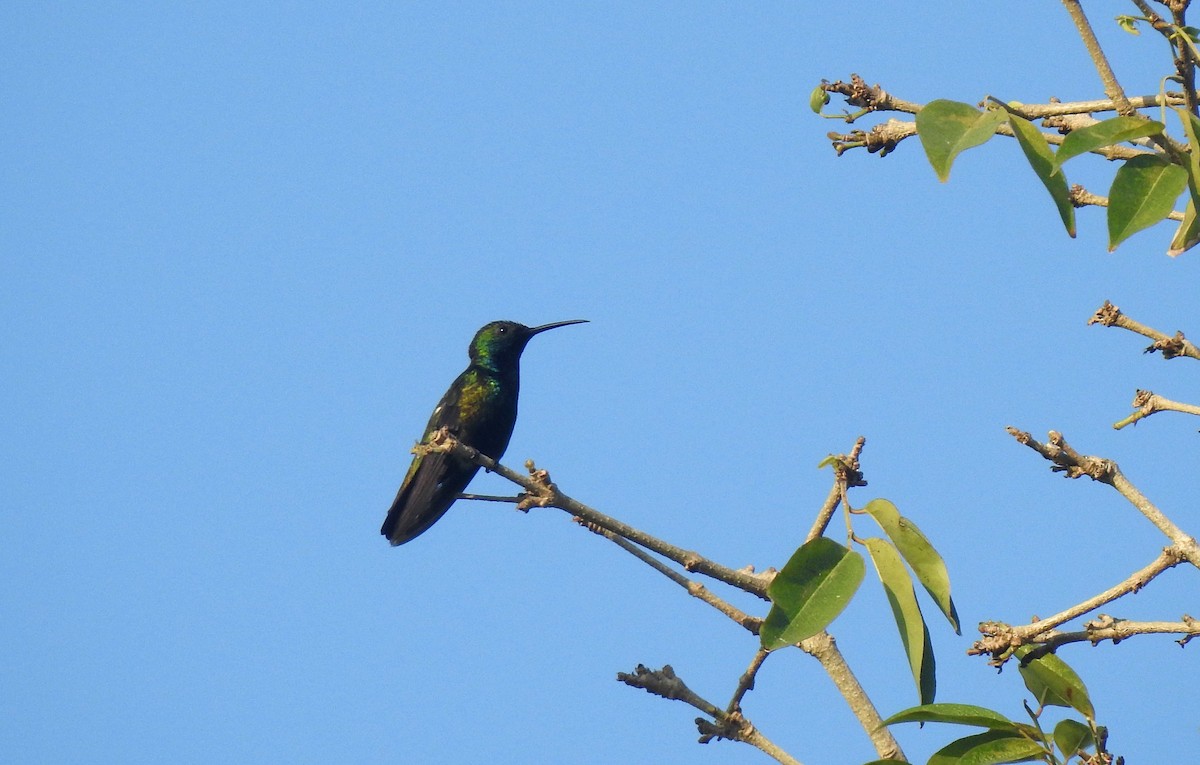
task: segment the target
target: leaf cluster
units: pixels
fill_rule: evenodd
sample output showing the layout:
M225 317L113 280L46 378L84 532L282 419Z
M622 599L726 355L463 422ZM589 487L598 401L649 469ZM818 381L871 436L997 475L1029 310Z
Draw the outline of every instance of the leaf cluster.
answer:
M1031 169L1046 188L1069 235L1076 236L1075 206L1080 202L1073 196L1063 168L1066 162L1085 153L1100 153L1124 143L1160 138L1160 145L1173 146L1165 134L1166 124L1140 115L1113 117L1070 132L1055 152L1045 134L1020 114L1020 105L991 102L982 111L966 103L935 99L916 114L917 132L929 161L941 181L947 181L953 163L960 153L985 143L1004 125L1014 135ZM1107 216L1110 252L1134 234L1166 219L1173 211L1177 199L1188 190L1187 209L1171 245L1170 254L1178 254L1200 242L1200 228L1196 213L1200 184L1200 119L1183 108L1174 108L1187 139L1188 152L1172 152L1150 149L1120 161L1109 190Z
M1019 670L1026 687L1036 700L1037 709L1024 705L1031 722L1018 722L994 710L967 704L931 703L909 708L893 715L883 723L889 725L909 722L950 724L985 729L981 732L958 738L935 752L929 760L929 765L996 765L1003 763L1039 761L1054 765L1065 765L1073 761L1083 763L1104 761L1107 731L1096 723L1094 708L1083 682L1065 662L1054 654L1040 654L1029 646L1023 646L1014 653L1021 661ZM1048 731L1042 726L1042 718L1047 707L1061 707L1075 710L1084 720L1067 717L1061 719Z
M915 592L914 575L953 628L961 635L957 610L951 597L948 571L941 556L912 520L902 516L894 504L884 499L874 499L861 510L853 510L846 504L847 524L853 515L870 515L887 537L859 537L850 531L850 542L866 549L886 595L922 704L933 702L936 688L935 661L928 628ZM847 606L865 578L865 559L860 552L821 535L802 545L778 574L767 591L773 604L760 630L761 647L770 651L798 643L825 630Z

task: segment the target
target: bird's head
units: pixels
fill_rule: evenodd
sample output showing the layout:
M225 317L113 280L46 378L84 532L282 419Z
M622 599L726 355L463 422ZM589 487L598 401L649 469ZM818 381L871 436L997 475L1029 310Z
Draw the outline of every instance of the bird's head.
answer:
M494 321L479 329L472 340L469 352L470 358L474 363L493 369L503 369L516 364L529 340L535 335L548 330L564 326L586 322L588 320L569 320L532 327L510 321Z

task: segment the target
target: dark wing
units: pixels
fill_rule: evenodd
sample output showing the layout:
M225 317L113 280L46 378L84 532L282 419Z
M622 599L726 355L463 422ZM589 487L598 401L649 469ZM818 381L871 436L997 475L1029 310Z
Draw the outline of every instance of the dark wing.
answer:
M478 466L444 453L432 453L415 456L380 531L393 546L402 544L420 535L444 515L477 471ZM445 394L431 416L422 439L424 443L435 431L447 426L453 434L458 434L460 424L459 395L463 381L461 375Z
M380 532L387 537L392 545L400 545L420 535L444 515L470 481L478 467L447 454L439 453L420 456L414 461L390 509Z

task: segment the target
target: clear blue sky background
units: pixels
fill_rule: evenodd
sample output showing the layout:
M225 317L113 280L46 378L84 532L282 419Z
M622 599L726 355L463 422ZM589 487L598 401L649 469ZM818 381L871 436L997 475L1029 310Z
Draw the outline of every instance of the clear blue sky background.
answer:
M761 753L729 742L695 745L694 710L616 684L614 672L670 663L697 692L723 705L756 646L739 628L560 513L461 503L418 542L392 550L377 533L431 407L464 364L470 335L489 319L592 321L537 338L525 356L522 414L505 462L536 458L568 493L626 521L731 565L781 565L799 543L830 483L817 461L867 436L860 503L884 495L915 519L946 555L965 635L933 622L941 700L980 703L1020 716L1021 680L964 655L979 620L1044 617L1110 586L1152 559L1165 539L1107 488L1060 479L1002 429L1061 430L1083 451L1111 457L1179 522L1195 530L1196 421L1164 414L1128 431L1112 431L1137 387L1195 401L1195 367L1141 354L1142 339L1084 324L1105 298L1153 326L1199 332L1197 253L1167 260L1165 226L1106 254L1102 212L1081 210L1079 239L1069 240L1015 144L1003 139L962 157L949 184L938 184L915 141L884 160L859 152L836 159L806 101L816 82L857 73L910 100L1092 98L1103 94L1060 4L896 3L863 13L832 4L514 3L104 4L9 3L0 14L0 163L0 316L3 375L0 760L16 763L413 762L764 763ZM1114 749L1136 761L1167 761L1197 749L1194 656L1161 637L1064 652L1087 682ZM762 730L808 764L872 760L872 749L815 661L790 651L769 661L745 709ZM832 628L849 660L885 714L916 702L887 605L870 571L862 594ZM1168 62L1160 39L1122 35L1109 22L1125 3L1088 4L1130 93L1154 92ZM1128 618L1175 619L1194 606L1196 571L1180 569L1110 612ZM901 729L909 756L922 762L952 731ZM1071 172L1099 193L1111 168L1086 157ZM506 492L503 481L485 475L476 490Z

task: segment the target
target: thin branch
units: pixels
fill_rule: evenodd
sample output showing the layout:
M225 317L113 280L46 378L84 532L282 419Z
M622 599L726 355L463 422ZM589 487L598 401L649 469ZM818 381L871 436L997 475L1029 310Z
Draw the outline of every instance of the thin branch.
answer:
M1048 443L1043 444L1032 438L1030 434L1010 426L1006 429L1021 443L1028 446L1053 463L1052 471L1063 472L1066 477L1077 478L1085 475L1097 481L1112 486L1161 531L1179 551L1182 558L1200 568L1200 546L1195 539L1181 530L1126 478L1114 461L1097 457L1081 455L1069 446L1061 434L1050 430Z
M1132 574L1121 582L1099 594L1048 618L1036 620L1026 625L1014 627L1002 622L986 621L978 625L983 638L975 642L968 651L968 655L989 655L993 657L991 664L998 666L1008 660L1010 650L1023 644L1037 642L1045 642L1048 636L1055 633L1054 628L1103 606L1121 597L1138 592L1157 576L1181 562L1183 558L1179 549L1172 546L1163 549L1153 562Z
M1068 198L1072 205L1077 208L1089 206L1109 207L1109 201L1108 197L1100 196L1087 191L1081 184L1073 184L1069 190ZM1171 220L1178 221L1184 221L1184 214L1177 211L1171 211L1166 217ZM1111 148L1120 148L1118 147L1108 147Z
M849 455L832 456L835 478L834 483L813 524L804 541L808 543L823 535L836 510L849 487L867 486L860 470L859 458L865 443L865 437L858 437Z
M1184 532L1172 522L1126 478L1115 463L1111 463L1113 468L1108 482L1178 547L1182 557L1200 569L1200 546L1194 538Z
M823 81L822 86L826 92L844 96L849 105L860 107L865 112L888 111L915 114L925 105L920 103L899 98L884 90L880 85L870 86L857 74L852 74L850 82L837 81L833 82ZM1053 102L1045 104L1022 104L1013 110L1023 117L1032 120L1075 114L1090 114L1118 110L1118 105L1110 98L1071 102ZM1165 93L1140 96L1125 99L1135 110L1156 107L1186 104L1184 94L1171 91Z
M700 573L767 600L766 590L774 572L758 574L726 567L696 553L668 543L598 511L562 493L551 481L547 471L536 469L531 460L526 462L527 474L521 474L499 463L452 436L447 429L443 428L431 435L427 442L413 450L441 451L453 454L476 464L524 488L527 493L518 505L518 509L528 509L535 506L554 507L566 511L588 523L604 529L680 564L686 570Z
M1114 429L1121 429L1125 427L1160 411L1174 411L1194 415L1200 415L1200 406L1171 400L1148 391L1139 389L1135 393L1132 405L1136 411L1113 425Z
M1185 338L1182 332L1177 332L1172 336L1142 324L1126 316L1117 306L1106 300L1103 304L1088 321L1089 325L1098 323L1104 326L1114 326L1135 332L1155 341L1145 349L1145 353L1161 352L1164 359L1184 357L1200 360L1200 349Z
M581 523L584 527L604 537L683 588L691 595L706 603L754 635L758 635L763 619L747 614L721 598L706 587L703 583L687 578L634 544L606 529L586 523Z
M869 153L881 152L881 156L885 156L893 150L900 141L917 135L916 122L890 119L875 126L869 131L856 130L849 133L828 132L827 136L839 156L847 150L858 148L866 148ZM1121 145L1113 145L1094 150L1090 153L1098 155L1110 160L1122 160L1153 153ZM1066 138L1063 134L1055 132L1041 132L1047 142L1054 145L1061 145ZM1009 124L1001 124L995 130L995 134L1012 138L1016 136ZM1182 220L1182 214L1172 213L1173 219Z
M1065 7L1072 18L1104 86L1105 93L1114 104L1118 113L1127 116L1132 116L1136 111L1121 87L1112 69L1078 0L1062 0Z
M1178 622L1157 621L1143 622L1120 619L1102 614L1097 619L1087 623L1081 631L1048 633L1041 645L1028 655L1032 658L1052 652L1062 645L1079 642L1088 642L1094 645L1106 640L1112 640L1115 645L1125 639L1138 635L1161 634L1177 634L1184 635L1183 639L1177 642L1184 645L1200 633L1200 621L1185 616L1183 620Z
M1021 627L1015 628L1013 632L1022 638L1033 638L1044 632L1092 611L1122 596L1138 592L1160 574L1179 564L1182 558L1179 550L1173 546L1167 546L1150 564L1135 572L1121 582L1096 596L1046 619Z
M693 692L675 673L670 665L665 665L661 670L655 671L639 664L633 673L617 673L618 681L666 699L682 701L700 711L713 721L698 717L695 722L701 734L699 743L706 743L721 738L749 743L784 765L802 765L799 761L769 740L739 712L728 713Z
M754 688L755 680L757 674L769 653L766 649L759 648L746 671L740 678L732 698L726 708L727 713L732 714L740 711L742 699L746 693Z

